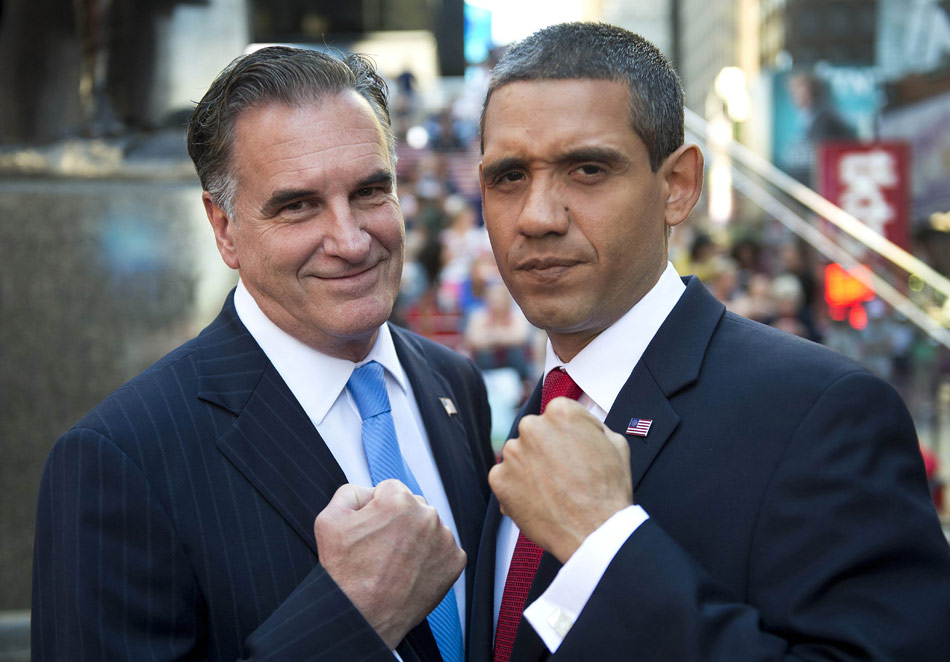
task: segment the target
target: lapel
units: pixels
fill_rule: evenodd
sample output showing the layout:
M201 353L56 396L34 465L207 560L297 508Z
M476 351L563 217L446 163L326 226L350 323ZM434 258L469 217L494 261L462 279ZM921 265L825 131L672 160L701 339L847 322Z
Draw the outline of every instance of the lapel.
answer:
M198 361L199 398L228 410L235 416L234 424L218 437L217 447L280 514L316 555L317 551L312 529L314 518L326 505L337 488L346 482L345 476L301 407L266 356L238 318L234 308L232 291L217 319L199 336Z
M481 529L481 518L473 518L471 514L483 512L485 502L476 479L476 470L472 453L462 421L462 415L473 415L469 411L450 415L439 398L449 397L457 406L463 401L448 380L427 362L422 347L407 331L391 325L392 336L399 360L412 386L414 396L428 436L433 456L454 517L463 548L469 556L473 556L476 550ZM476 509L476 500L481 502Z
M669 440L680 420L671 400L674 395L698 380L702 362L716 327L725 311L724 305L713 297L696 277L690 276L683 279L686 290L658 331L619 393L606 418L605 425L627 438L631 451L631 469L634 492L660 450ZM476 656L474 647L471 660L490 660L494 571L496 533L501 517L497 500L492 496L480 551L478 584L479 598L478 612L473 617L473 631L487 610L487 638L483 633L479 640L489 642L489 651ZM549 657L548 649L526 620L521 619L511 655L512 660L540 660ZM553 556L544 553L527 598L528 604L537 599L549 585L562 566ZM651 418L653 422L647 437L625 435L630 418ZM539 413L540 407L540 382L532 397L518 415L512 433L516 430L517 422L523 415ZM482 568L483 560L490 563L490 567ZM482 559L482 554L490 554L489 558Z
M491 659L493 640L494 579L498 528L502 518L497 498L492 494L490 498L482 534L478 550L472 600L468 631L468 652L467 659L473 662L483 662Z
M698 380L702 362L713 334L725 310L724 305L713 297L696 277L690 276L683 279L687 288L650 343L615 400L605 421L609 428L627 438L631 453L631 468L634 492L659 452L667 442L678 425L680 418L673 405L672 397ZM627 426L631 418L650 418L653 422L646 438L626 434Z
M465 428L462 423L463 416L472 416L473 412L460 412L450 416L439 398L448 397L457 407L468 400L462 398L447 378L435 370L430 362L426 361L425 349L415 336L403 329L390 325L397 356L407 375L429 439L432 452L455 522L462 548L467 553L466 582L467 610L471 609L474 583L476 554L482 529L486 500L478 481L478 474Z
M470 631L469 660L476 662L491 660L494 636L494 588L498 528L502 519L498 499L492 494L490 498L478 553ZM547 653L547 649L526 620L522 619L517 632L510 660L535 660ZM528 595L527 604L540 597L562 565L550 554L544 552ZM540 410L542 381L540 379L532 394L516 416L508 437L516 437L518 421L526 415L538 414Z
M345 475L301 406L236 314L232 291L217 319L199 336L198 361L199 398L224 408L235 416L234 424L218 437L217 447L280 514L316 555L317 551L313 531L313 519L327 504L338 487L347 482ZM409 376L431 439L455 439L448 431L451 425L438 422L433 407L423 405L420 395L432 391L418 375L425 370L413 354L404 359L397 341L397 350ZM423 622L407 634L398 649L405 662L440 659L436 643L427 624ZM436 450L440 444L432 444L441 476L447 476L443 467L455 449ZM456 496L452 506L458 524L475 518L461 516L460 497ZM458 495L470 487L459 480ZM472 468L465 476L475 475ZM410 369L406 362L415 362Z

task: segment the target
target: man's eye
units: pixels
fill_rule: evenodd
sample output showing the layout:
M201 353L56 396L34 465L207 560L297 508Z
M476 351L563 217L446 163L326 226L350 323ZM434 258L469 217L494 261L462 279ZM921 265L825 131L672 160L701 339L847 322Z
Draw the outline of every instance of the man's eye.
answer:
M314 201L309 199L302 199L286 204L280 208L278 214L289 218L304 218L312 214L316 206Z
M516 171L512 171L503 174L499 176L496 180L497 183L507 183L519 181L523 178L523 173Z
M378 189L375 187L364 187L356 191L356 197L371 197L377 193Z
M603 169L599 166L591 164L585 164L578 167L577 170L581 174L590 176L599 174L603 172Z

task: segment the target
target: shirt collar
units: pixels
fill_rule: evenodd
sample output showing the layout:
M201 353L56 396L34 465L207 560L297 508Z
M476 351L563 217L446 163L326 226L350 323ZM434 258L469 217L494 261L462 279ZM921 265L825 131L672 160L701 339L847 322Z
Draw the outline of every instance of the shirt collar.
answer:
M672 264L668 262L657 283L620 318L596 337L569 362L565 363L557 357L549 339L546 344L545 375L552 369L562 366L589 399L606 414L652 339L685 290L685 286Z
M379 362L402 390L408 393L408 379L398 359L390 330L387 324L381 325L374 344L366 358L358 363L325 354L309 346L282 330L265 315L240 279L233 298L238 316L314 423L320 424L344 389L349 378L356 367L372 360Z

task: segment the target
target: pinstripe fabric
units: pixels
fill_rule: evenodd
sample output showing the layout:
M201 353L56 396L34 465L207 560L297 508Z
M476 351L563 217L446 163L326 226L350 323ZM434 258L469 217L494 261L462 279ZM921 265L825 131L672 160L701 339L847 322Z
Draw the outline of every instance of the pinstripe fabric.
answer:
M34 569L32 643L34 660L392 660L392 654L319 564L312 529L313 520L345 477L289 390L236 317L230 296L219 318L201 334L113 393L59 440L50 452L38 497ZM462 484L447 491L471 568L488 494L486 475L489 461L487 404L482 383L473 367L450 352L394 329L397 352L411 380L431 439L445 443L434 455L444 482ZM438 650L424 622L398 648L403 660L439 660ZM424 398L448 395L461 405L455 421L439 421Z

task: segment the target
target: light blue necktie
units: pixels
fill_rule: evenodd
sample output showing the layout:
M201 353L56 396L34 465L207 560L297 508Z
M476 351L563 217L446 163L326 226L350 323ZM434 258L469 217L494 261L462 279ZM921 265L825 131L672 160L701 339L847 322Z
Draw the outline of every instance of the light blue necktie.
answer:
M359 410L362 420L362 440L371 476L374 486L386 479L394 478L401 481L416 495L424 496L402 455L399 448L381 364L371 361L354 370L347 384ZM450 590L427 618L444 662L462 662L462 640L459 615L454 589Z

